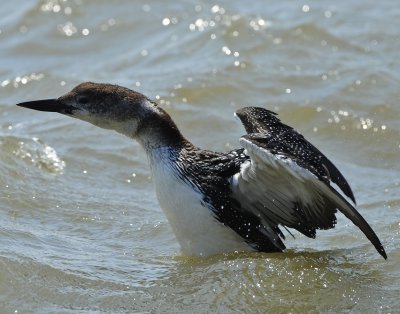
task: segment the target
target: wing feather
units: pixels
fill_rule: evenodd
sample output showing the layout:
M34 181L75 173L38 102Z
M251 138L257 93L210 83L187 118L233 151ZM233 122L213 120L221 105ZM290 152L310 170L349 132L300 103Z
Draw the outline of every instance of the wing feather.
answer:
M267 147L270 151L288 155L295 159L298 164L314 173L317 177L326 181L331 181L338 185L345 195L349 197L356 204L354 195L348 183L344 177L328 158L309 142L300 134L291 127L284 124L276 117L276 113L259 107L246 107L239 110L235 113L239 118L243 124L247 133L253 135L253 139L257 141L259 145ZM256 134L262 135L257 138Z
M309 237L316 237L316 229L329 229L335 226L337 209L341 212L355 224L367 237L382 256L386 258L385 250L375 233L366 221L350 203L330 185L330 181L336 183L346 195L354 201L354 197L350 187L345 179L336 167L318 150L301 135L290 127L285 125L271 112L262 108L247 107L236 112L243 123L248 134L240 138L240 143L251 160L241 166L240 172L235 175L232 186L233 196L243 205L244 209L259 217L264 225L269 226L270 230L275 230L275 234L283 238L278 225L295 229Z

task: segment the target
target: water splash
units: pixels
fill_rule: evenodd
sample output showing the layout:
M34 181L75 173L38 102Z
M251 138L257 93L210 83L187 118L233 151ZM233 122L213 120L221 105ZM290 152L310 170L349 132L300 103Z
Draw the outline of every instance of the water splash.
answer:
M37 138L33 138L30 140L22 141L18 141L17 145L13 150L13 154L22 159L28 162L41 169L44 169L52 173L58 173L62 174L65 167L65 162L61 160L54 149L43 142Z

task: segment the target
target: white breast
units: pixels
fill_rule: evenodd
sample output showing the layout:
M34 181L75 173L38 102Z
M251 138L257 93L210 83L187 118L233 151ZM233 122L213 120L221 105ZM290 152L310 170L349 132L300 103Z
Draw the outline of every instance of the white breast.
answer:
M231 229L218 221L214 216L210 209L201 204L202 194L192 186L180 179L176 169L168 157L162 158L163 153L168 152L158 152L158 154L153 153L150 159L152 173L159 202L172 228L184 254L191 255L201 255L206 256L225 252L242 251L249 251L253 250L244 240Z

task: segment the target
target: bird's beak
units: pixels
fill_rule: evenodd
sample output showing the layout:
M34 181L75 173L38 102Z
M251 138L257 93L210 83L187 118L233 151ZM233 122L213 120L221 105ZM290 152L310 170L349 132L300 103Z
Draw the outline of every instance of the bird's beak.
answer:
M44 100L39 100L20 103L17 104L17 106L23 107L35 110L41 111L52 112L56 112L64 114L71 114L73 109L77 109L69 105L67 105L61 102L57 99L46 99Z

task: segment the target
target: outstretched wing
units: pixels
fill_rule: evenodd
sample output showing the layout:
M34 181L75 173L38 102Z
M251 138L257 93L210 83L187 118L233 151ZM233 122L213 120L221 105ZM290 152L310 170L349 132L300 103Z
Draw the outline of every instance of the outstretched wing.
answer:
M317 176L318 178L327 182L331 181L336 184L343 192L347 196L355 203L356 203L352 190L344 177L331 161L301 135L292 128L284 124L276 117L276 113L260 107L246 107L237 111L236 114L240 119L244 126L247 133L253 135L254 140L268 148L273 153L284 154L296 160L297 164L305 168ZM258 139L256 134L259 134Z
M332 229L336 223L335 213L338 209L357 226L361 229L382 256L386 259L386 254L383 247L375 233L364 219L350 203L329 184L333 182L350 198L354 201L354 197L350 187L341 173L324 155L301 135L292 128L284 124L277 118L276 114L263 108L247 107L236 112L248 133L239 140L250 160L242 165L240 172L233 177L232 186L234 196L242 205L244 209L260 217L261 221L275 230L277 235L284 237L278 227L280 225L295 229L309 237L315 237L317 229Z

